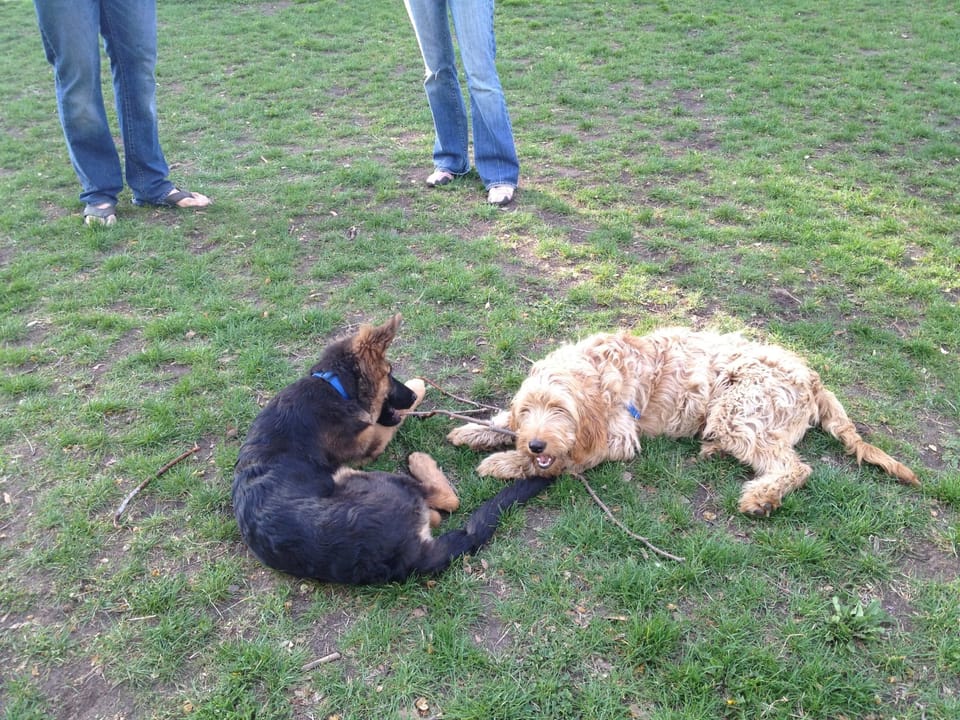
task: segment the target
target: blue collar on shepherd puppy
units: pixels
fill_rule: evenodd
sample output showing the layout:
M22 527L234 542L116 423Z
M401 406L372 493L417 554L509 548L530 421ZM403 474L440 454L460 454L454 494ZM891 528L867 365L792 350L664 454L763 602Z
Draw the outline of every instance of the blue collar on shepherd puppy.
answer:
M340 380L336 373L329 371L325 371L323 372L316 372L312 373L312 377L324 380L334 388L339 393L342 398L349 400L349 397Z
M641 418L641 413L632 403L628 403L626 407L629 413L634 419L639 421Z

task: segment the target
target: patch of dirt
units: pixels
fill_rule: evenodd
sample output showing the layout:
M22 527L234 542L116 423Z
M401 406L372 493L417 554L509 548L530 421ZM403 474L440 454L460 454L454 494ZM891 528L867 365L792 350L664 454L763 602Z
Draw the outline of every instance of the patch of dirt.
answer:
M916 612L910 600L910 589L901 583L892 582L880 587L878 599L884 611L892 618L896 620L898 632L907 633L912 632L913 626L912 618Z
M86 380L80 387L88 394L92 396L99 385L101 378L107 374L121 361L139 352L143 341L142 329L138 328L127 331L122 335L104 355L104 359L85 370Z
M948 418L928 413L919 419L918 426L920 433L919 441L914 447L919 454L924 467L940 472L946 470L948 466L944 459L943 453L950 443L960 436L960 422L951 422Z
M85 651L91 641L105 629L103 613L91 622L76 624L73 619L74 606L72 600L62 604L50 600L38 603L29 613L9 614L0 617L0 633L7 637L13 637L14 655L4 653L4 645L0 644L0 665L10 677L29 678L35 683L50 706L56 709L57 716L74 720L99 720L103 718L137 718L135 699L115 684L106 680L100 658ZM40 637L50 628L66 629L70 635L71 645L79 649L53 661L41 664L24 660L15 653L18 642L29 643L35 634ZM45 572L31 573L29 581L37 597L49 598L56 595L56 581Z
M141 383L141 387L145 390L158 394L163 392L175 385L178 380L192 371L192 367L175 362L168 362L159 365L156 369L154 381Z
M713 489L701 483L699 483L695 492L690 502L695 515L703 518L710 522L716 520L722 512L721 500Z
M960 577L960 557L954 552L950 552L937 546L927 538L915 538L909 544L909 549L899 560L899 570L904 576L916 580L944 583L950 582Z
M486 586L479 590L478 597L483 610L480 614L480 618L474 625L472 629L472 637L475 643L493 656L499 658L505 656L516 647L516 640L514 634L517 629L497 614L497 602L511 596L514 592L514 588L510 587L503 578L495 574L487 580Z
M122 687L106 680L96 658L90 658L87 664L81 661L53 667L46 671L40 683L44 695L49 701L51 707L56 708L58 717L74 720L99 720L106 718L121 720L138 717L137 705L133 696Z
M521 533L525 545L532 549L538 549L544 546L541 536L543 531L556 523L558 513L557 509L536 505L529 505L524 509L525 521Z
M40 211L44 216L47 223L53 223L61 219L72 215L76 216L79 224L82 209L77 207L74 211L61 204L46 202L44 201L40 203Z
M19 440L10 444L4 448L3 460L6 473L0 476L0 501L3 505L3 510L11 512L7 521L0 521L0 544L16 543L18 539L27 535L26 528L34 513L36 494L28 478L34 475L34 468L41 464L46 453L43 446L36 446L24 434Z
M281 2L277 2L261 3L258 7L261 14L269 16L277 14L282 11L290 8L293 4L292 0L284 0Z
M476 624L472 630L472 637L475 643L495 658L508 656L517 644L513 636L514 628L491 611L485 611L482 616L482 621Z
M356 617L345 609L342 609L329 613L312 623L313 635L304 639L310 650L311 659L324 657L334 652L340 651L340 640L356 621Z

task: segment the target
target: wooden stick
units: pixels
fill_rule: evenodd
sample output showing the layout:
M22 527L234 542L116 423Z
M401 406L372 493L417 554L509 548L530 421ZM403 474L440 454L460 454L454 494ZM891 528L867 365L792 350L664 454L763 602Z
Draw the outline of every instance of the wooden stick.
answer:
M494 425L491 422L463 414L439 409L427 411L415 411L404 413L408 416L427 418L436 415L442 415L455 419L485 426L496 432L512 437L517 436L514 431ZM457 401L474 406L477 410L462 411L463 413L470 412L491 411L495 413L500 413L501 409L494 406L482 404L446 391L433 381L427 378L420 378L425 382L447 396Z
M629 536L641 542L654 553L678 562L685 562L685 558L674 555L659 548L654 545L646 538L635 533L629 529L613 515L612 511L606 506L592 488L584 476L580 474L574 475L585 487L593 499L609 518L609 519Z
M493 424L489 421L448 411L437 409L426 411L416 411L403 413L405 416L409 416L427 418L436 415L441 415L476 424L485 426L494 431L512 437L517 437L514 431Z
M466 398L455 395L445 390L435 383L427 378L422 378L424 382L430 385L445 395L460 402L471 405L478 408L482 408L493 411L499 412L499 408L479 403Z
M341 659L341 654L335 651L325 656L318 658L303 665L301 669L303 672L307 672L325 664Z
M182 453L173 460L169 462L159 469L154 476L148 478L143 481L127 495L114 514L114 523L115 527L119 527L119 521L120 517L125 510L130 501L140 492L153 480L159 478L177 464L200 450L200 446L196 443L193 448Z
M476 422L475 418L476 414L485 414L491 411L484 408L476 408L474 409L465 409L457 411L459 413L458 417L469 420L472 422ZM447 414L451 411L434 410L429 411L409 411L407 414L414 416L419 412L420 416L439 414ZM400 411L402 415L408 411Z

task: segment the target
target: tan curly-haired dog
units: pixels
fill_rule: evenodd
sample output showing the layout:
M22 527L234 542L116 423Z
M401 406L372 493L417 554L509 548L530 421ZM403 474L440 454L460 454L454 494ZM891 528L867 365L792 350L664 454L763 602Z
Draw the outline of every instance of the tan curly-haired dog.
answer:
M515 449L490 455L478 466L478 473L505 479L581 472L604 461L629 460L639 451L641 436L701 437L703 458L723 451L753 468L756 476L744 485L738 508L748 515L765 516L780 506L784 496L804 484L811 471L793 448L810 427L819 426L843 443L845 450L858 459L878 466L905 484L920 485L913 471L861 438L836 396L822 385L820 377L799 356L781 347L751 341L738 334L722 334L669 327L641 337L625 332L596 334L576 344L564 345L534 364L508 409L491 419L491 424L516 432ZM449 441L478 450L491 450L511 443L510 436L473 422L451 431Z

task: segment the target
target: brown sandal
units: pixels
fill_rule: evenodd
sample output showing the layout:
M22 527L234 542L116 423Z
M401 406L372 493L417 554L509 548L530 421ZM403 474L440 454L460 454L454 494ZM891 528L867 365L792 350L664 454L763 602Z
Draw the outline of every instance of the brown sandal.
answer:
M183 206L179 205L180 201L189 198L200 198L204 196L187 191L181 190L175 187L160 201L156 203L158 206L178 209L199 208L207 207L212 202L207 198L208 202L204 204Z
M89 226L96 225L101 225L110 226L116 223L117 219L116 214L116 205L112 203L103 203L99 204L86 204L83 213L84 223Z

